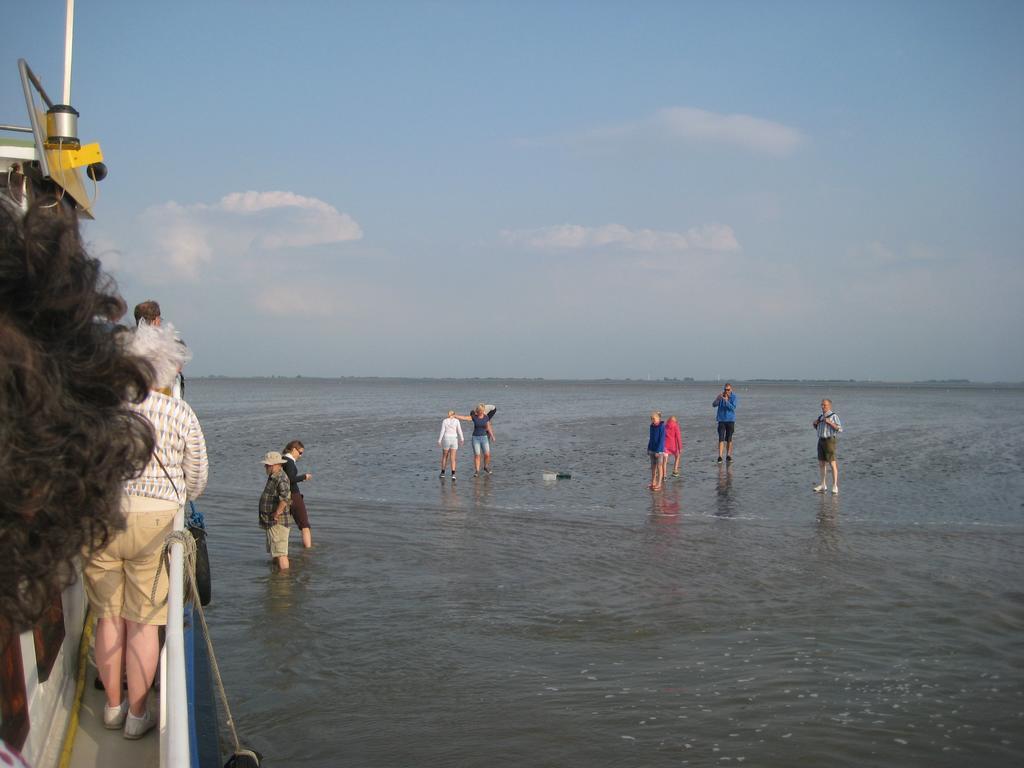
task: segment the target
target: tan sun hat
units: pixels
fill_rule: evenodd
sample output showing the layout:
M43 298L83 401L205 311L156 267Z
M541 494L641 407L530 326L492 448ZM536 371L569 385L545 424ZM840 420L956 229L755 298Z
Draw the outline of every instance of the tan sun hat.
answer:
M267 465L274 465L279 464L283 465L285 461L284 457L278 451L270 451L265 454L262 464Z

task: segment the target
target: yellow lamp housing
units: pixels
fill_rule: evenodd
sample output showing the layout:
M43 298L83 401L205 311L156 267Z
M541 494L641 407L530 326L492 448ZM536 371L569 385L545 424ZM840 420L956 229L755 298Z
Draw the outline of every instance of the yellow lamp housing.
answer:
M103 161L103 155L99 143L94 142L80 147L79 149L64 149L54 150L59 155L58 166L69 169L81 167Z

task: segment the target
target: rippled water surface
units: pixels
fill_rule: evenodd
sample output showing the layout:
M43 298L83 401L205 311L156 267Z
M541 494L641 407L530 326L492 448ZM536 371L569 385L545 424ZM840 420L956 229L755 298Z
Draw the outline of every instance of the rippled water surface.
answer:
M741 384L734 467L717 466L712 385L638 382L279 380L193 380L187 393L206 430L211 456L211 486L199 504L208 517L215 583L209 620L242 737L277 766L657 766L665 765L1008 766L1024 763L1024 391L1019 389ZM291 573L272 574L256 522L262 453L301 438L308 450L299 467L315 474L304 487L316 546L305 553L293 532ZM437 479L439 425L448 407L466 411L479 400L498 404L493 476L473 479L471 450L460 451L459 482ZM647 490L647 413L656 408L680 418L685 446L683 473L658 494ZM831 396L847 430L840 440L841 497L815 495L814 419L822 396ZM571 471L572 479L544 483L544 468Z

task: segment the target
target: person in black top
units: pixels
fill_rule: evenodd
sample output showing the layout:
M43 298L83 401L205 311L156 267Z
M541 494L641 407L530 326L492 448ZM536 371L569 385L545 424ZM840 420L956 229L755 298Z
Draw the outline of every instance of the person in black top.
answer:
M474 425L474 430L472 434L472 442L474 453L474 478L479 475L482 453L484 464L484 470L489 476L491 472L491 462L490 447L495 441L494 434L490 422L497 410L493 405L487 405L480 402L469 415L454 414L454 418L465 421L472 421Z
M291 487L292 501L290 512L301 532L304 549L312 547L311 529L303 495L298 488L298 483L312 479L312 473L299 474L296 465L296 460L302 456L305 450L302 442L298 440L291 440L285 447L282 453L285 460L284 469Z

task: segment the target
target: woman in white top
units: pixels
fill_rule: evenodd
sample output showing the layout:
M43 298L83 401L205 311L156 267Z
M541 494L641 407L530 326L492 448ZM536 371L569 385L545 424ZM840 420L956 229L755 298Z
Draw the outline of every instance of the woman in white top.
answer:
M457 449L464 443L464 439L460 421L456 418L454 410L449 410L447 416L442 423L438 443L441 448L440 478L444 478L445 465L450 462L452 480L456 480Z
M191 355L169 323L158 326L142 324L131 334L126 344L129 353L146 360L155 372L147 398L130 408L150 424L156 442L154 452L141 474L125 483L124 513L126 529L112 534L103 547L93 552L84 567L86 592L97 616L95 660L108 699L103 714L104 727L124 730L125 738L139 738L157 723L147 706L148 691L152 684L159 656L158 627L166 624L168 579L161 557L164 541L172 527L175 514L188 498L197 498L207 486L208 462L204 436L195 413L187 403L170 395L174 380ZM128 698L122 697L122 664L127 674Z

